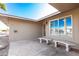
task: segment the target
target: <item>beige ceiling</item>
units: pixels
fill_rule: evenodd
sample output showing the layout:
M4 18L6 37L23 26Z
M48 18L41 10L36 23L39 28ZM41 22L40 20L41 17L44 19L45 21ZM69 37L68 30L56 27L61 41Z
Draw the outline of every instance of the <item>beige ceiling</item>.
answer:
M72 9L77 8L79 7L79 3L48 3L57 9L61 12L67 11Z

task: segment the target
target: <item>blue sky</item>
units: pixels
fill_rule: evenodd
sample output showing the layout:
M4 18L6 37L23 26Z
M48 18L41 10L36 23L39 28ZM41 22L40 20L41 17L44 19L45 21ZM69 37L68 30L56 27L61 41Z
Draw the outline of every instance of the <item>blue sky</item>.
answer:
M67 26L71 26L72 24L72 22L71 17L67 17L66 20L66 22Z
M26 18L35 19L36 20L41 18L50 14L58 11L58 10L53 7L50 5L46 3L6 3L7 9L7 11L6 12L0 9L0 13L5 13L6 14L13 15Z

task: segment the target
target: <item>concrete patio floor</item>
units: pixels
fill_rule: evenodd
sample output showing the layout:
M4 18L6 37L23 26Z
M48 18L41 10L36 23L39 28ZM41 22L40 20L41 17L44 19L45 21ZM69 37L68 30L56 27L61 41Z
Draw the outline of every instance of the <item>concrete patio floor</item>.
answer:
M44 43L39 43L39 41L37 40L16 40L18 41L14 40L16 41L10 41L9 53L8 56L79 56L79 53L73 52L75 51L66 52L64 48L55 48L53 44L47 45Z

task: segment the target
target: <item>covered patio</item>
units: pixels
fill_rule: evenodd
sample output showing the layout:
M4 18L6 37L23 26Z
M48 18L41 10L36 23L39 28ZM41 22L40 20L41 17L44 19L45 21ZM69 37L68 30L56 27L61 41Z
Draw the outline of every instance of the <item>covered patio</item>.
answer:
M6 12L5 12L1 10L1 12L0 21L7 25L9 28L8 32L9 31L8 35L6 34L5 34L2 36L0 36L0 55L2 56L6 55L4 56L79 56L79 35L78 37L79 33L79 4L77 3L72 4L74 3L49 3L33 4L29 3L31 4L23 3L25 4L21 3L20 4L18 3L14 4L9 3L5 5L8 7L8 11ZM76 45L69 50L69 47L74 45L70 42L74 42ZM39 9L36 9L37 8ZM39 39L40 38L42 39Z

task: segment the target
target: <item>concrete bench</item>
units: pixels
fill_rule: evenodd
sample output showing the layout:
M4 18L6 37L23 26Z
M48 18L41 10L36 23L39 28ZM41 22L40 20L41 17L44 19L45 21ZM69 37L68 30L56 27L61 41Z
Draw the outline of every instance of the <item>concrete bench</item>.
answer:
M69 47L71 46L75 46L75 44L71 42L62 40L53 40L54 44L55 42L55 47L57 47L58 43L66 44L65 45L67 53L70 49Z
M76 43L68 40L72 40L72 38L68 36L64 35L60 36L56 36L53 41L55 43L55 47L57 47L58 43L64 44L66 48L67 53L70 49L70 46L76 46Z
M44 39L46 42L46 44L50 43L48 42L52 40L52 37L50 36L45 36L37 38L41 41L40 42L41 44L43 41Z

